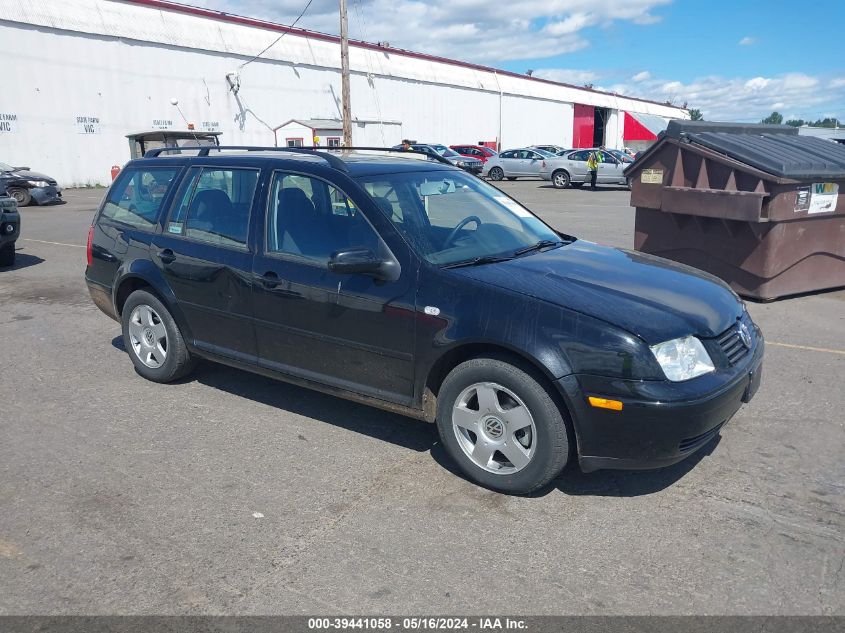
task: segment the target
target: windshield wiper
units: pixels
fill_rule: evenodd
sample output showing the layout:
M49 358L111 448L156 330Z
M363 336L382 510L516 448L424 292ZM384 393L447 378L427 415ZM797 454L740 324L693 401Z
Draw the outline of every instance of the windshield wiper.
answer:
M537 251L547 248L561 246L567 243L559 240L541 240L533 244L517 250L513 254L514 257Z
M513 256L480 256L470 259L451 263L443 266L442 268L455 268L473 266L494 263L511 260Z

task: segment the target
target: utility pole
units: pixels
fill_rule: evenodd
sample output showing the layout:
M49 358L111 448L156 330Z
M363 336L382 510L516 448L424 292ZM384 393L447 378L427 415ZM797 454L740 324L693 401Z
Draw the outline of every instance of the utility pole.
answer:
M347 0L340 0L340 33L341 43L342 101L343 141L343 146L352 147L351 109L350 100L349 63Z

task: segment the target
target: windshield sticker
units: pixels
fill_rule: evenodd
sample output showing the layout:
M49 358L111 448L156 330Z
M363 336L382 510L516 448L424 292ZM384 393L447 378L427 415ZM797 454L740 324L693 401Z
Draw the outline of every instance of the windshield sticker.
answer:
M182 232L182 225L179 223L170 222L168 226L168 232L170 233L177 234L181 234Z
M494 196L494 200L511 211L518 216L527 218L532 217L531 213L529 212L515 201L503 196Z

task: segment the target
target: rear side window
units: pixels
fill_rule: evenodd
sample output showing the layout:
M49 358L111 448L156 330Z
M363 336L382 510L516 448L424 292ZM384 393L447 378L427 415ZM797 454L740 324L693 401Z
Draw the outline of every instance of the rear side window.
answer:
M122 172L110 190L101 213L102 217L145 230L154 230L159 214L162 202L166 196L175 177L179 171L179 167L161 167L139 168L129 167Z
M179 235L202 241L236 247L246 247L250 211L260 171L253 169L224 169L205 167L196 167L191 169L177 197L178 203L165 229L169 233Z

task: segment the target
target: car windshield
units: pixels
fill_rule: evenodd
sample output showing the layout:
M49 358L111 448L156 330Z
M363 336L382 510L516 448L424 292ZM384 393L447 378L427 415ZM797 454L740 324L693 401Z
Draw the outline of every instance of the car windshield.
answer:
M513 256L515 252L543 241L560 242L561 238L549 227L520 204L477 177L460 171L424 171L361 176L357 179L379 208L422 256L431 263L442 265L471 261L477 258Z
M445 157L459 157L459 154L453 150L443 145L430 145L430 147L436 151L440 156Z
M1 162L0 163L0 171L13 171L14 167L5 163Z

